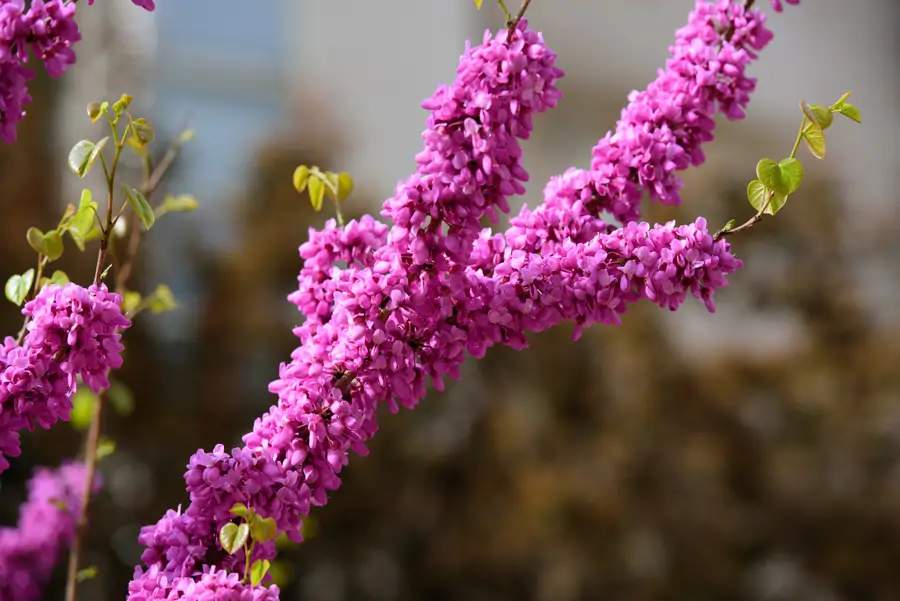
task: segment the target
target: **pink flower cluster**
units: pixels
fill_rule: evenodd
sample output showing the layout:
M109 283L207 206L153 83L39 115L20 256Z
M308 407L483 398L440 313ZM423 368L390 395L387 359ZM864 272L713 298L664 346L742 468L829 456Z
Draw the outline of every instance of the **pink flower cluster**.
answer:
M25 305L23 312L29 319L26 335L21 346L8 337L0 349L0 464L0 473L10 466L4 456L18 456L20 452L19 431L23 429L33 430L35 425L48 429L59 420L68 421L78 377L95 392L108 387L107 372L122 365L120 331L130 327L130 322L121 313L121 296L107 291L106 285L92 286L88 289L70 283L63 286L53 285L44 287L34 299Z
M21 508L17 527L0 527L0 601L36 601L42 598L43 589L50 577L61 552L71 543L75 530L75 517L80 507L85 484L85 472L83 464L67 463L56 470L39 468L28 484L28 498ZM99 489L100 484L98 479L94 488Z
M714 241L703 218L684 226L634 223L641 189L667 202L677 201L677 171L702 161L701 144L711 139L712 115L719 109L732 119L741 117L754 81L744 75L746 65L771 37L760 12L728 0L712 4L699 0L687 27L680 30L667 67L646 92L632 94L615 132L599 143L590 171L572 169L548 183L542 207L521 213L504 235L479 227L479 217L508 210L507 197L522 192L527 175L521 166L519 140L529 137L533 116L555 105L560 96L555 84L562 73L540 35L525 28L524 20L510 38L505 31L465 50L454 85L440 88L423 106L430 110L418 172L399 184L381 213L395 222L390 229L367 217L342 229L331 222L301 247L300 289L289 297L307 319L295 332L301 343L269 388L279 399L244 438L245 447L225 454L222 447L194 454L185 478L192 502L185 511L171 512L141 533L147 568L136 568L129 599L197 599L174 586L173 582L204 583L215 568L232 569L236 562L221 550L214 534L233 518L227 510L238 501L277 521L280 529L299 541L299 518L340 485L340 473L352 450L361 455L377 429L376 410L383 402L393 411L418 404L430 379L440 389L445 376L457 377L466 353L479 357L494 343L525 347L525 333L573 320L580 328L594 322L615 324L630 304L644 298L674 311L690 294L714 311L713 294L740 265L725 241ZM605 210L628 223L617 229L599 217ZM270 558L274 551L264 546L256 558Z
M1 0L0 5L0 138L10 143L17 139L16 127L25 114L23 108L31 99L26 85L36 74L24 66L28 61L29 48L43 63L47 72L53 77L58 77L77 60L71 46L82 39L75 18L76 3L72 0L32 0L27 10L25 0ZM151 11L155 9L154 0L131 0L137 5Z
M75 55L70 46L81 39L75 19L75 3L62 0L33 0L29 8L25 11L25 0L6 0L0 7L0 136L9 143L16 140L16 125L24 116L23 105L31 101L26 83L34 77L34 72L24 66L28 59L29 47L44 64L47 71L52 77L59 77L67 67L75 62Z
M133 601L150 601L155 599L194 601L277 601L279 597L279 589L276 585L268 586L253 586L243 582L238 574L214 567L206 568L198 577L182 577L170 578L159 574L158 566L153 566L147 573L147 578L131 582L129 586L129 598Z

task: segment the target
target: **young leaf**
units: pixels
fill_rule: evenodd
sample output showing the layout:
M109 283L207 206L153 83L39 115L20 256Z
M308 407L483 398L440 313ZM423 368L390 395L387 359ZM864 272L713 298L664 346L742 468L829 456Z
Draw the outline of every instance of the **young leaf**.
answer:
M325 186L325 194L331 202L337 202L338 198L338 174L328 171L324 175L323 185Z
M70 222L67 230L77 247L82 251L85 249L85 241L93 229L95 224L95 214L98 209L97 203L92 201L92 195L90 190L84 189L82 193L78 208L74 216Z
M251 586L257 586L260 584L267 573L271 565L270 561L266 559L255 561L251 566L250 574Z
M822 130L815 122L806 124L803 131L803 137L807 147L813 156L819 159L824 159L826 148L825 136Z
M5 294L6 298L18 306L21 306L30 289L34 282L35 273L33 267L21 275L14 275L9 278L5 285Z
M123 296L121 308L124 313L130 313L136 309L141 303L142 297L139 291L127 291Z
M862 123L861 114L859 108L852 104L848 103L842 103L834 110L837 112L861 124Z
M749 183L747 190L747 196L751 206L758 211L762 210L769 197L769 192L760 180L754 180Z
M53 285L53 284L62 286L70 281L70 280L65 272L60 270L55 270L49 278L44 278L45 284L49 285Z
M769 202L765 209L764 213L773 215L784 206L789 195L778 192L774 192L769 200Z
M234 515L240 517L244 517L248 514L248 509L246 505L242 503L236 503L228 510Z
M108 106L108 103L104 102L92 102L87 105L87 112L91 121L91 123L95 123L103 114Z
M62 235L56 230L52 230L43 235L42 242L44 250L43 254L52 262L58 260L62 255L64 251L64 245Z
M131 124L131 130L134 138L140 145L144 146L152 142L155 138L155 130L153 125L145 118L137 118Z
M354 188L354 181L348 172L341 172L338 176L338 201L341 202L348 198Z
M100 156L103 149L108 141L109 137L107 136L98 141L94 146L91 151L85 173L89 172L92 168L96 161Z
M26 232L26 238L29 246L38 253L44 254L44 233L39 228L31 226Z
M817 104L814 104L807 107L810 113L823 130L828 128L833 123L833 116L831 111L825 106Z
M171 289L165 284L159 284L151 296L147 298L145 302L146 306L153 314L157 314L175 309L178 305L173 296Z
M147 230L151 228L155 221L155 216L153 210L144 196L137 190L123 185L128 203L139 217Z
M95 159L94 152L96 145L88 140L82 140L75 144L68 156L68 164L70 168L78 177L83 178L88 172L92 163L92 155Z
M736 219L730 219L725 225L722 229L723 233L729 231L733 229L736 223Z
M249 528L247 524L243 523L239 525L232 523L228 523L222 527L219 535L219 539L222 546L229 554L234 554L243 547L249 535Z
M803 166L800 161L794 158L786 158L778 163L780 178L786 189L786 194L792 194L798 189L803 180L804 174Z
M262 518L257 515L251 524L251 533L254 540L263 543L272 540L276 537L278 532L277 528L277 524L274 518Z
M156 218L170 212L190 212L196 210L199 206L198 201L191 195L181 195L175 196L171 195L167 195L164 200L155 211Z
M325 190L325 186L321 180L317 177L310 177L308 181L308 188L311 204L315 212L317 212L321 210L323 203L323 199Z
M86 385L80 382L72 399L72 409L70 415L70 423L75 430L84 431L91 423L95 404L97 401L97 395L90 390Z
M76 581L79 583L95 578L99 572L98 568L95 566L91 566L79 570L76 574Z
M115 102L112 106L113 111L117 118L124 114L127 109L130 105L133 99L132 95L126 94L122 94L119 100Z
M781 180L779 167L777 163L770 159L762 159L757 163L756 172L759 179L765 187L771 190L779 190L783 188L784 184Z
M113 440L103 437L99 442L96 453L97 459L100 460L114 453L116 448L116 444Z
M310 174L310 169L305 165L300 165L295 170L293 177L293 184L296 190L301 193L306 189Z

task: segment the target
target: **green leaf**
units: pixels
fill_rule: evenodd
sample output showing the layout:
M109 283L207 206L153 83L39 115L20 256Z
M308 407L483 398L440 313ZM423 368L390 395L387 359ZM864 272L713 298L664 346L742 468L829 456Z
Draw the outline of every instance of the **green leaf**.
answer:
M95 566L91 566L79 570L76 574L76 579L78 583L93 579L99 574L99 569Z
M803 130L803 137L807 147L813 156L819 159L824 159L826 151L826 143L824 134L822 130L815 122L806 124Z
M124 114L127 109L130 105L133 99L132 95L126 94L122 94L119 100L115 102L112 106L113 111L117 118Z
M92 201L92 195L90 190L84 189L82 192L78 208L73 218L68 225L67 231L80 251L84 251L87 238L94 228L95 224L95 215L98 208L97 203Z
M135 405L134 396L130 388L118 380L114 380L110 382L110 386L107 391L107 397L117 414L121 416L126 417L131 414L134 410Z
M338 198L338 174L330 171L324 174L323 184L325 187L325 194L330 201L336 203Z
M121 308L124 313L130 313L136 309L141 304L142 296L140 292L136 291L127 291L123 296Z
M257 586L260 584L267 573L271 565L270 561L266 559L254 561L251 567L250 574L251 586Z
M38 228L33 226L28 228L26 235L27 242L37 253L44 254L43 242L44 238L44 233Z
M248 513L248 509L246 505L242 503L236 503L230 508L229 512L239 517L245 517Z
M92 102L87 105L87 112L90 118L91 123L95 123L99 119L102 117L108 107L108 102Z
M116 443L112 440L103 436L99 441L96 453L97 460L101 460L109 456L115 452L116 447Z
M127 201L132 208L139 217L147 230L151 228L155 221L155 215L153 210L144 196L138 190L123 185L126 195Z
M325 186L321 180L317 177L310 177L308 181L308 188L311 204L315 212L321 211L325 190Z
M348 172L341 172L338 176L338 193L337 191L338 201L342 202L350 196L354 188L354 181Z
M249 528L246 523L238 525L231 522L224 525L219 533L219 541L223 549L230 554L234 554L244 546L249 534Z
M761 159L757 165L756 170L759 180L765 187L771 190L777 190L783 188L784 184L781 180L778 163L770 159Z
M773 215L785 205L788 195L779 192L775 192L771 197L767 206L763 213Z
M849 118L858 123L862 123L861 115L860 111L858 107L852 104L845 102L836 107L835 111Z
M300 165L295 170L293 177L293 184L296 190L301 193L306 189L310 174L310 169L305 165Z
M733 229L736 223L735 219L730 219L725 225L722 229L723 233L729 231Z
M795 192L803 181L804 173L803 167L800 161L794 158L786 158L778 163L780 178L785 187L785 193L789 195Z
M78 177L83 178L89 172L93 162L100 153L96 151L97 145L89 140L82 140L74 145L68 156L68 164L70 168Z
M254 540L263 543L272 540L276 537L278 532L277 528L277 524L274 518L262 518L257 515L251 524L251 534Z
M151 143L155 138L155 130L153 125L145 118L138 118L131 123L131 130L134 138L139 145L144 146Z
M72 399L72 409L70 415L70 423L75 430L84 431L91 423L95 404L97 401L97 395L90 390L85 384L80 382Z
M146 300L144 304L154 315L175 309L178 305L170 288L164 284L159 284L154 292Z
M51 262L59 259L62 255L64 251L64 245L62 235L56 230L52 230L44 235L42 241L44 249L43 253Z
M175 196L171 195L167 195L159 206L155 210L156 219L169 212L190 212L196 210L200 205L193 195L181 195Z
M749 183L747 190L747 197L752 207L758 211L762 210L769 197L769 192L763 183L759 180L754 180Z
M53 285L53 284L61 286L71 281L65 272L60 270L55 270L49 278L44 278L45 284L49 285Z
M6 298L18 306L21 306L29 291L34 282L35 270L31 268L21 275L14 275L9 278L5 285L5 294Z
M828 128L833 123L833 116L830 109L822 105L814 104L807 107L810 113L823 130Z
M101 281L105 279L112 266L111 262L103 271L101 274L101 278L100 276Z

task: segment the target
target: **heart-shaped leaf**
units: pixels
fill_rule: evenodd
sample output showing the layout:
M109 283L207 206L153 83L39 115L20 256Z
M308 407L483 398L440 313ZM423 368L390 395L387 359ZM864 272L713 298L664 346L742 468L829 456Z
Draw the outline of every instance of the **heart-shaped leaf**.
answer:
M271 565L269 560L264 559L255 561L251 566L250 575L251 586L258 586L268 572Z
M5 286L5 294L6 298L18 306L21 306L31 287L34 282L34 277L35 273L33 268L28 270L23 275L14 275L9 278Z
M219 535L219 541L223 549L230 554L234 554L244 546L249 534L249 528L246 523L238 525L231 522L222 526Z

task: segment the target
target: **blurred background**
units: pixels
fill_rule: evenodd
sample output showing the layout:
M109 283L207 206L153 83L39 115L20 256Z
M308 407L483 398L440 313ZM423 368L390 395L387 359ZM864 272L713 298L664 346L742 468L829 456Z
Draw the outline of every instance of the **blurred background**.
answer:
M758 158L788 153L799 121L798 100L829 104L851 89L866 125L836 119L824 164L802 153L808 178L785 211L732 241L745 266L718 295L715 316L692 301L675 314L639 304L618 327L595 327L573 344L569 327L534 336L526 353L495 347L483 361L466 363L462 380L410 412L384 416L369 458L354 457L328 507L315 509L306 526L307 542L285 549L275 569L285 599L436 601L722 600L875 601L900 599L900 223L897 212L899 7L894 0L816 0L771 17L776 39L751 69L760 82L746 121L720 124L705 166L688 172L682 208L648 207L648 220L708 218L712 227L752 214L743 194ZM108 413L103 427L119 448L100 464L106 488L95 504L85 563L98 566L99 576L81 587L84 600L121 599L139 556L138 529L187 500L181 476L191 452L221 443L232 447L274 400L266 388L297 342L290 332L300 317L284 297L296 286L299 244L330 215L314 213L291 185L291 173L300 162L352 173L358 184L347 209L351 214L373 213L412 169L426 115L417 105L441 82L451 82L465 40L503 23L494 1L477 13L470 0L304 2L297 0L163 0L151 15L122 0L109 0L82 9L78 65L57 81L38 79L17 143L0 147L0 266L6 276L29 268L34 258L23 237L28 225L50 226L84 185L64 166L67 152L79 138L104 136L84 115L86 102L135 95L132 112L156 123L158 156L187 125L196 131L161 191L196 195L200 211L160 219L142 249L133 285L146 293L165 281L181 305L161 316L142 314L127 335L127 359L117 378L133 392L133 412ZM524 161L533 178L524 202L538 203L547 178L571 165L588 166L592 144L612 127L629 91L651 82L693 3L689 0L534 0L528 14L566 69L560 108L539 118ZM24 453L2 477L0 523L13 523L34 465L55 465L80 450L82 433L62 425L24 436ZM89 281L94 258L72 253L59 263L74 279ZM0 314L1 331L14 334L22 321L10 304ZM62 598L59 573L46 599ZM138 182L137 164L126 164L124 176Z

